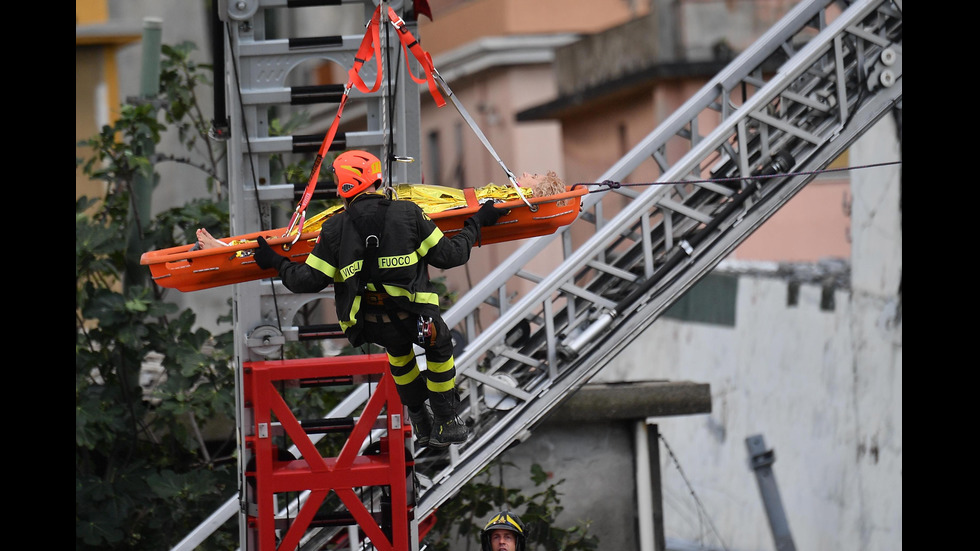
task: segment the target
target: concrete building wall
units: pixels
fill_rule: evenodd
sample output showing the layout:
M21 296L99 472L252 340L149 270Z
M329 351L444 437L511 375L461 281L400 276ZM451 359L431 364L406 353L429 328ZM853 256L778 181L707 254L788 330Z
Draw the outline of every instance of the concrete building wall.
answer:
M591 33L621 24L647 12L651 2L647 0L630 1L558 0L481 0L477 1L433 0L429 2L434 15L433 21L422 16L419 28L424 47L434 56L450 51L482 37L495 36L541 34L560 32L572 32Z

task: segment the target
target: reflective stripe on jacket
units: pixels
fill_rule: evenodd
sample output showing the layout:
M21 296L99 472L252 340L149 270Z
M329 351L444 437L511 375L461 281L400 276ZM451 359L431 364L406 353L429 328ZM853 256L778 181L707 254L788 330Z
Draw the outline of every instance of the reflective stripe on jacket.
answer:
M377 282L366 282L367 289L388 293L399 308L418 314L434 316L440 313L438 292L429 279L428 266L445 269L465 264L479 236L479 224L471 218L464 223L463 229L451 238L445 236L435 223L413 201L393 200L387 210L378 255ZM331 216L323 223L317 243L305 264L285 262L279 274L286 288L295 293L319 292L333 282L338 320L351 342L355 342L360 330L357 321L361 306L361 278L366 272L364 265L365 244L353 223L350 212L344 211ZM368 192L355 198L349 209L367 217L374 214L384 196Z

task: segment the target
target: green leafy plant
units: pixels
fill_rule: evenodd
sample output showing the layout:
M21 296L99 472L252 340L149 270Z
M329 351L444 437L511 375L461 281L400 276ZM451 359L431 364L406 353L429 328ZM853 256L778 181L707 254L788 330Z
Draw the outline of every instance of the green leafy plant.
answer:
M133 212L139 182L156 184L155 164L181 158L155 152L166 130L176 128L184 145L207 143L195 96L190 91L201 82L204 67L187 65L189 47L164 49L165 61L160 96L134 105L123 105L118 119L81 144L93 152L90 158L75 161L89 178L105 182L104 196L76 200L76 549L169 549L236 491L238 470L235 430L226 420L234 418L234 375L231 365L232 333L217 335L196 327L196 314L165 301L163 290L139 277L132 250L166 248L188 239L202 222L212 228L227 228L227 212L212 201L199 200L161 214L149 221ZM228 549L237 546L237 522L210 538L203 549ZM218 153L210 145L212 165L203 171L205 182L216 183ZM158 105L162 105L170 127L158 121Z

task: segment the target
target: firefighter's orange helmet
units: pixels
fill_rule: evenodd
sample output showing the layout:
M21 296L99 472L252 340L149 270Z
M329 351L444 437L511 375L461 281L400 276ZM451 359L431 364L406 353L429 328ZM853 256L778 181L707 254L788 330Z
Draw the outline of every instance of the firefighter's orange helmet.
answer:
M333 171L336 176L338 194L345 198L351 198L378 184L381 179L381 162L376 156L365 151L357 150L351 150L342 153L336 157L332 164Z

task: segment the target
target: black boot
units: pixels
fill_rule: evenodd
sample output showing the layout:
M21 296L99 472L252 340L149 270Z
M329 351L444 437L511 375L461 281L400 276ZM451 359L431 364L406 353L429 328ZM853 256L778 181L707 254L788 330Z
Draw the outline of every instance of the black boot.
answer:
M460 444L465 442L469 436L470 430L459 418L454 416L450 418L441 419L438 417L434 417L434 424L429 443L433 448L443 448L453 444Z
M416 443L418 447L427 447L430 443L430 435L433 430L433 420L424 404L416 410L410 407L409 414L411 421L414 434L416 438Z
M454 390L451 391L433 394L430 400L433 411L433 425L429 445L436 448L443 448L453 444L461 444L467 440L470 430L459 418L457 414L458 403L459 399Z

